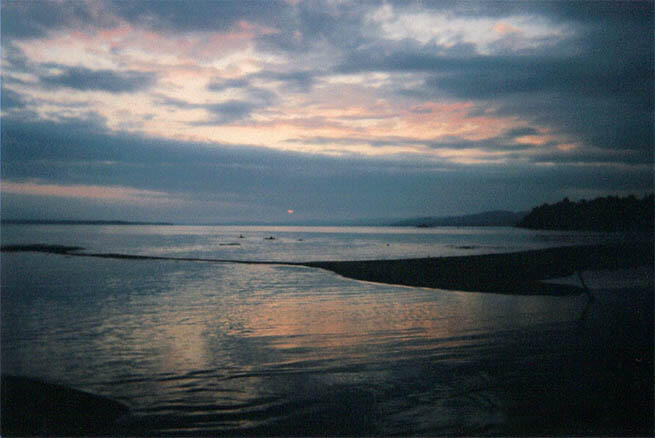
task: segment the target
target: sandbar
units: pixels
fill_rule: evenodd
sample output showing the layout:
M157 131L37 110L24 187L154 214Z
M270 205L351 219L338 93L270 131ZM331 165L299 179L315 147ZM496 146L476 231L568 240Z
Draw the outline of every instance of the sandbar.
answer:
M586 270L613 270L643 266L654 266L653 243L632 243L629 244L568 246L508 253L464 256L389 260L308 262L303 265L330 270L348 278L381 283L452 290L524 295L547 295L564 296L585 292L583 287L545 283L541 280L565 277Z
M67 246L34 244L2 246L2 252L34 251L72 256L140 260L169 260L226 263L292 265L324 269L352 279L379 283L462 291L522 295L542 295L565 296L583 293L585 288L572 285L546 283L542 280L565 277L586 270L613 270L643 266L652 267L655 263L653 242L634 242L621 244L564 246L551 248L496 254L444 257L381 260L292 262L282 261L256 261L225 259L175 257L105 253L78 252L84 248Z

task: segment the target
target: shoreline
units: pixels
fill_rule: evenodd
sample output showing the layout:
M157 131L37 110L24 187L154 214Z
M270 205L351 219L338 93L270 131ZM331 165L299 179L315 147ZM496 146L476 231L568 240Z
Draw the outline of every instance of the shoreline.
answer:
M3 246L0 252L39 252L71 256L137 260L160 260L227 263L302 266L327 270L350 279L387 284L461 291L518 295L536 295L567 296L585 293L584 287L543 282L555 278L566 277L585 270L613 270L643 266L653 266L655 262L653 242L619 244L567 246L497 254L381 260L288 262L155 256L112 253L80 253L81 247L37 244Z

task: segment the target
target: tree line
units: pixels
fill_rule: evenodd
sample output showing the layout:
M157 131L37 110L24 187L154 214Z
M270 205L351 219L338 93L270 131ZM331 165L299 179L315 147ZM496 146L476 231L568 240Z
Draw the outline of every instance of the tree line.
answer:
M523 228L553 230L579 230L602 231L654 231L654 196L652 193L640 199L632 195L625 197L610 196L597 198L590 201L583 199L575 203L566 198L552 205L546 204L533 208L531 212L520 221L516 226Z

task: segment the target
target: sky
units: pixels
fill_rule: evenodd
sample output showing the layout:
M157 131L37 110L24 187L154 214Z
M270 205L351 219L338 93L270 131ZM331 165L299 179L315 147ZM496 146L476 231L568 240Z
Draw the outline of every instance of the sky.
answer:
M200 223L297 221L461 215L489 210L525 211L542 203L610 195L644 194L653 190L654 112L654 37L653 2L351 1L53 1L1 0L2 71L1 108L1 213L3 218L60 219L103 219Z

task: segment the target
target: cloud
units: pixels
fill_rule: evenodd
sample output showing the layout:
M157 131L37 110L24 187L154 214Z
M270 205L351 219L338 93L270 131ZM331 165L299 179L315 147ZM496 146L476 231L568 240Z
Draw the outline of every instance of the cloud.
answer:
M202 109L209 113L209 117L205 119L195 120L188 122L191 127L224 125L249 119L253 112L265 109L274 105L278 102L278 95L268 89L253 85L255 74L245 77L234 79L214 79L207 84L206 89L211 92L215 92L223 96L238 96L238 98L219 99L214 95L206 96L204 102L192 101L168 96L160 93L155 96L157 102L164 105L185 110ZM210 100L220 100L214 102Z
M532 127L527 126L525 127L521 127L513 128L505 132L503 136L509 139L514 139L518 137L529 136L540 135L539 131Z
M80 198L110 201L148 203L154 202L161 203L168 203L172 202L168 194L162 192L149 190L143 190L127 187L114 186L82 185L65 185L44 183L39 181L17 182L4 180L0 186L1 191L8 194L38 196L73 198Z
M147 2L110 2L107 7L112 13L131 23L164 32L178 31L185 32L224 31L241 21L252 21L268 25L274 25L284 18L290 7L282 2L265 2L255 5L249 2L230 0L218 2L211 0L195 0L192 8L182 2L171 1L151 3Z
M329 145L366 145L374 147L399 146L405 145L418 147L427 150L449 149L460 150L480 150L492 152L525 150L534 147L534 143L528 142L516 142L523 137L539 137L543 134L531 127L520 127L511 129L498 136L482 138L478 140L470 140L462 137L452 136L446 136L438 138L424 139L413 137L389 136L330 137L324 136L308 136L286 139L286 143ZM557 145L553 142L550 146ZM538 143L547 143L543 141Z
M339 55L340 50L347 50L367 42L364 33L365 26L364 19L366 11L370 6L365 2L341 2L324 1L320 2L300 2L275 11L277 14L270 23L283 31L261 36L257 39L258 48L269 51L288 53L292 56L302 55L305 62L309 61L317 54L330 54Z
M167 32L193 32L224 31L244 20L259 22L263 24L274 25L291 9L284 2L265 2L254 7L248 2L230 0L219 2L211 0L195 0L193 9L181 2L174 1L156 2L126 2L109 0L93 2L67 1L36 1L32 0L18 1L2 0L2 34L8 36L22 38L38 38L63 28L73 28L81 30L97 28L109 28L125 22L156 31Z
M117 72L109 70L92 70L79 67L77 68L67 68L61 73L42 77L41 81L47 85L51 85L70 88L82 91L104 91L112 93L123 93L140 91L149 87L155 82L156 76L151 73L147 73L136 71L121 71Z
M622 167L626 168L631 168L636 171L647 169L651 169L652 155L648 156L645 152L630 150L617 150L597 148L575 148L567 151L559 150L555 148L546 148L548 149L536 150L531 154L526 156L516 157L532 163L541 164L589 166Z
M247 117L259 106L251 102L235 100L231 100L229 101L206 105L206 107L214 117L207 122L209 124L222 124L229 123L247 118ZM206 122L197 122L203 124Z
M551 130L580 139L590 145L608 148L652 149L653 127L653 103L651 98L654 93L652 71L653 58L650 50L633 55L626 55L611 62L604 58L605 54L576 56L513 56L495 57L479 56L455 58L426 55L397 54L381 59L364 58L358 67L380 70L385 68L406 70L424 73L428 75L422 84L399 90L406 96L418 99L454 98L488 102L498 110L487 115L506 116L518 116L535 124L548 126Z
M282 92L287 92L292 91L305 93L310 91L315 81L316 73L309 71L272 72L263 72L255 75L256 78L269 81L280 82L283 84L281 88Z
M253 112L258 109L267 107L270 103L268 99L271 99L268 93L264 93L265 99L261 101L238 100L234 99L216 103L195 103L169 97L165 96L158 96L157 99L161 104L182 109L203 109L209 113L209 117L202 120L196 120L188 122L190 126L214 126L228 124L245 120L249 118Z
M240 89L252 95L260 95L270 100L273 95L270 91L265 90L255 84L260 83L266 83L269 87L277 89L282 94L293 92L305 93L310 92L318 73L306 70L281 72L264 70L258 73L249 74L235 79L224 79L220 78L212 80L207 86L208 90L218 92L233 89ZM265 93L269 93L268 97Z
M643 94L653 87L647 73L653 57L644 51L642 55L628 61L620 58L610 63L600 55L573 56L565 53L558 54L480 55L440 55L438 50L428 50L415 46L410 49L388 53L378 47L350 54L336 69L340 72L358 72L375 71L428 73L429 77L425 81L426 95L430 95L430 89L439 90L452 96L473 99L501 98L508 95L554 91L585 96L621 95L644 99Z
M286 139L285 142L289 143L308 144L331 145L351 145L356 144L376 146L390 146L404 144L416 145L421 146L427 143L412 137L389 136L377 137L366 136L352 137L339 137L317 136L302 136L304 137Z
M648 2L632 4L619 2L532 3L528 4L470 3L465 7L445 4L436 8L439 13L446 11L455 17L474 17L541 16L551 22L565 23L570 32L555 39L544 39L539 46L527 49L490 48L492 52L480 53L473 44L419 41L416 37L395 41L374 41L346 54L335 69L340 72L411 72L415 79L397 90L400 95L420 101L428 99L463 99L490 103L497 116L516 116L572 138L578 138L589 146L647 151L652 149L653 127L653 4ZM393 20L404 13L401 5L394 4L394 13L382 20ZM641 154L648 159L652 154Z
M216 79L209 83L207 87L209 91L223 91L232 88L247 88L251 87L251 80L247 77L242 77L237 79Z
M1 24L3 36L23 38L35 38L44 36L51 31L71 26L78 29L101 25L109 25L115 22L109 14L101 13L95 4L89 2L67 1L58 2L52 1L35 1L31 0L21 1L2 0Z
M458 97L480 99L499 98L504 96L531 93L557 92L586 97L626 96L639 99L643 93L649 91L649 81L645 74L648 64L648 59L638 59L626 69L619 65L605 66L599 65L599 60L594 58L538 56L515 56L502 58L477 56L471 58L454 60L441 58L436 72L447 74L436 74L425 82L427 86L436 88Z
M7 111L13 109L19 109L24 107L24 103L22 97L17 93L9 89L3 87L1 93L1 102L0 107L3 111Z

